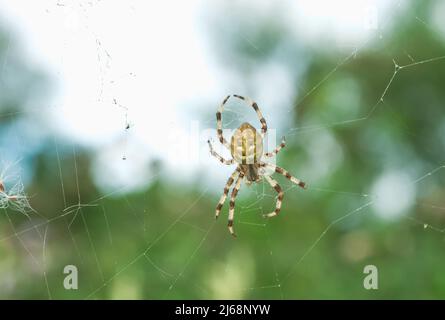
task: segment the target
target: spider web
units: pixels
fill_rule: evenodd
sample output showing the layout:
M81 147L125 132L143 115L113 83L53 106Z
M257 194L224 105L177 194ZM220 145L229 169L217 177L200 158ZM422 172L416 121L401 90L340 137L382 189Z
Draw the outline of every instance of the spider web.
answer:
M48 299L64 297L66 293L55 285L61 278L62 265L74 264L90 273L80 281L81 289L71 297L90 299L116 296L109 292L132 291L131 287L138 287L134 280L135 274L154 286L140 289L139 298L191 298L181 294L184 287L194 288L196 298L214 297L205 278L195 278L201 270L196 260L206 261L216 275L209 281L219 291L219 296L241 298L252 297L281 299L305 296L301 293L286 294L285 288L304 274L303 268L311 268L310 257L314 255L330 233L351 221L366 221L364 217L372 214L371 208L378 199L373 193L332 187L328 184L309 184L308 190L302 191L287 181L279 180L285 191L284 207L289 199L304 202L301 208L310 208L310 200L327 195L335 197L341 203L339 212L334 212L317 233L305 237L309 242L299 243L299 235L285 230L282 235L276 236L283 224L296 225L301 212L295 207L296 216L285 214L273 220L262 220L261 215L274 209L276 195L266 182L248 188L243 186L236 206L235 227L240 237L234 242L227 234L224 213L218 222L213 220L214 207L219 196L214 185L218 184L222 190L225 180L212 181L206 180L200 184L193 198L186 194L178 194L177 198L186 197L187 206L180 208L166 206L171 215L158 224L160 212L150 209L149 192L144 196L144 210L140 211L140 200L126 193L126 185L91 199L82 182L81 163L83 159L76 144L70 144L53 134L51 156L57 166L51 170L59 179L58 202L62 206L51 212L41 212L30 208L38 195L31 194L24 198L27 202L3 209L8 226L1 226L0 245L13 244L13 254L21 253L19 273L39 275L31 282L38 289L30 295L40 296L42 287ZM401 76L416 77L416 71L427 66L444 67L445 55L413 59L414 53L406 53L409 63L398 62L402 58L389 55L388 78L383 82L374 104L357 116L327 121L316 119L282 131L287 138L288 145L278 156L278 165L281 156L317 133L339 127L346 128L364 125L391 108L386 101L394 85ZM306 103L327 85L335 75L367 51L367 44L374 39L368 39L358 45L304 91L299 94L296 103L290 101L286 111L290 114L303 107L309 109L314 105ZM119 86L119 79L111 75L113 55L91 29L96 46L97 64L101 74L98 101L107 100L111 89L106 85ZM229 104L224 114L224 127L233 129L240 123L246 121L257 124L255 113L235 103ZM433 176L443 176L445 164L437 164L408 182L413 185L427 186ZM113 97L110 104L122 112L123 135L127 140L130 129L131 106L121 104L119 97ZM445 229L411 215L404 215L400 220L440 235L444 233ZM19 177L14 174L12 178L3 175L3 180L16 193L25 194ZM248 35L240 33L240 41L257 52L262 50ZM129 252L122 252L122 242L136 240L144 245L135 247ZM416 201L417 205L444 213L445 208L436 204ZM201 123L206 128L214 128L215 122L213 110ZM17 144L26 150L26 143L19 129L13 130ZM416 15L409 18L416 20L419 28L434 28ZM263 271L260 265L251 266L263 260L271 261L272 269ZM81 2L78 7L86 11L101 2ZM240 266L237 260L245 252L250 254L247 265ZM190 238L182 244L174 237L178 230ZM262 235L260 243L250 243L247 234ZM262 276L258 279L249 279L248 271L254 269ZM166 169L160 168L149 180L157 181ZM290 240L296 245L292 252L282 250ZM288 169L301 179L304 172L296 167ZM110 214L112 206L122 206L120 215ZM131 161L124 146L121 160ZM97 234L91 231L93 226L99 225L103 231ZM8 63L5 58L2 65L2 74L6 73ZM64 239L65 250L58 249L60 239ZM113 253L111 260L98 249ZM15 113L0 114L1 118L14 117ZM29 259L31 268L27 269L21 266ZM272 124L267 112L263 111L267 121ZM197 207L209 209L205 211L196 212ZM57 2L56 7L67 6L62 2ZM70 162L72 168L67 170L66 162ZM69 256L60 252L72 250ZM12 167L21 167L19 160ZM121 222L125 232L119 232ZM57 233L67 231L62 237ZM148 275L140 274L143 269ZM22 112L33 114L30 110ZM120 204L115 203L116 196Z

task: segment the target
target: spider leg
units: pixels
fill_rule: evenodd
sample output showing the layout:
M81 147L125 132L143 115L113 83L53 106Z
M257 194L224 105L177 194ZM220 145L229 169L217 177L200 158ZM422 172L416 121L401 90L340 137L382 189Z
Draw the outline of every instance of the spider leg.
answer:
M224 109L224 106L230 97L230 95L228 95L223 101L219 107L216 114L217 124L217 133L219 140L224 146L230 150L230 145L224 137L223 135L222 122L222 113Z
M282 140L281 144L277 147L274 151L265 153L264 155L269 158L274 156L279 153L280 150L285 147L286 143L285 137L283 137Z
M241 171L237 180L234 189L232 190L230 203L229 207L228 228L232 236L236 237L236 236L233 229L234 216L235 206L235 200L237 196L239 190L241 186L242 178L243 180L244 175Z
M260 122L261 122L262 127L261 129L263 139L264 137L267 132L267 125L266 121L263 116L256 102L254 102L251 98L238 95L234 94L233 96L239 99L243 100L248 104L252 106L252 107L255 111L258 117Z
M273 217L277 215L278 215L281 210L282 201L284 196L284 191L283 193L282 189L278 183L272 177L268 176L264 176L265 178L271 186L275 189L278 194L276 205L276 207L274 211L270 213L262 215L265 217Z
M211 154L216 158L222 163L228 165L230 165L234 163L234 159L227 160L225 159L221 156L215 151L214 150L212 145L209 139L208 142Z
M217 124L217 135L220 141L224 146L230 150L230 144L223 135L222 120L222 114L224 110L224 107L230 96L229 94L223 101L219 107L216 114ZM235 97L246 102L248 104L252 106L256 113L262 126L261 130L261 134L263 138L267 132L267 124L256 102L249 98L238 95L232 95Z
M280 174L284 176L289 180L302 188L306 189L306 183L297 178L292 175L286 170L278 166L272 164L266 163L262 164L260 164L274 169L275 172Z
M216 208L216 212L215 217L217 219L226 200L227 196L228 195L230 186L232 185L234 181L239 175L239 168L237 168L232 174L228 180L224 188L223 194L220 199Z

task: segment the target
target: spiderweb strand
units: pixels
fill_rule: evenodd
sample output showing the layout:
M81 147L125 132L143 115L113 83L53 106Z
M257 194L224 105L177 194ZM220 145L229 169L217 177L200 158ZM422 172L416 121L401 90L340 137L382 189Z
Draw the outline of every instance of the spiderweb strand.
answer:
M393 58L394 69L392 74L383 91L378 100L371 108L366 115L352 119L349 119L336 122L329 123L321 125L315 125L301 126L290 130L289 136L294 135L297 133L304 133L327 129L335 127L363 121L369 119L373 114L379 105L384 102L384 99L387 94L390 87L395 79L397 75L401 70L411 68L416 66L438 61L445 59L445 55L410 63L402 66L400 66ZM320 83L315 86L318 87L322 84ZM343 60L346 62L351 58ZM336 71L340 65L335 68ZM304 96L306 97L310 92Z
M207 192L209 188L206 188L189 207L185 210L168 226L166 230L159 235L144 251L139 254L111 277L108 279L100 286L91 292L85 299L88 299L92 297L105 287L114 279L120 274L136 263L142 258L146 256L151 249L163 238L167 235L172 228L179 222L180 222L182 218L190 212L193 208L204 196ZM172 289L181 275L181 272L171 286ZM199 248L195 250L195 255ZM189 259L187 263L190 263L191 259ZM206 238L204 236L204 241Z

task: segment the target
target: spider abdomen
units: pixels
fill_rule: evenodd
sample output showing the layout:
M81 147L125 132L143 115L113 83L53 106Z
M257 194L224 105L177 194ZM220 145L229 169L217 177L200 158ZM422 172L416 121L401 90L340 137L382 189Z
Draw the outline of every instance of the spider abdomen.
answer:
M243 123L240 127L236 129L232 137L231 142L231 154L233 158L237 163L242 164L255 164L260 160L263 153L263 144L262 137L253 126L248 123Z

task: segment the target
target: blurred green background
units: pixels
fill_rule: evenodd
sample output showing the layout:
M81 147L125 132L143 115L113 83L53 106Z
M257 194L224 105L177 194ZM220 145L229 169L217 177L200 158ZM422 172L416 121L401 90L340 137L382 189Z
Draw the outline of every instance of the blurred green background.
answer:
M96 151L57 131L41 130L45 125L47 108L29 108L29 101L43 101L52 95L53 78L44 69L26 60L10 26L0 32L0 154L3 170L14 162L11 181L21 177L32 209L23 214L11 207L0 211L0 297L35 299L257 299L406 299L441 299L445 297L444 247L445 203L445 115L444 111L445 91L445 34L431 20L431 13L444 8L439 1L411 1L400 14L380 15L378 28L358 45L335 45L322 39L310 44L294 36L292 23L282 17L288 8L282 3L266 14L257 14L254 4L220 5L218 10L209 10L198 24L206 31L205 41L213 60L241 80L242 86L232 86L236 93L254 96L253 74L271 63L284 64L288 79L301 79L289 84L295 93L286 107L262 112L272 128L279 126L268 119L279 114L288 124L276 131L287 136L288 145L277 158L277 163L308 183L308 190L300 190L281 177L276 177L286 191L281 215L266 222L260 215L274 208L276 194L265 184L242 188L236 207L235 226L238 238L232 240L226 226L228 202L219 220L214 222L214 210L228 175L212 177L222 166L213 158L214 166L202 168L184 182L163 178L176 175L162 158L153 157L145 165L153 173L147 186L130 192L105 192L94 179ZM202 102L205 111L195 109L193 105L184 106L191 116L212 129L215 125L214 113L223 96L214 96L214 100ZM379 290L365 290L363 286L365 265L376 265L379 272ZM76 265L79 271L79 290L66 290L63 286L65 265ZM236 128L237 115L232 107L227 111L225 127ZM6 171L2 177L7 190L12 186L8 180ZM133 161L117 155L115 162ZM155 110L148 122L157 122ZM250 110L244 107L239 112L249 114ZM260 77L267 88L269 79ZM275 89L273 94L279 98L281 92Z

